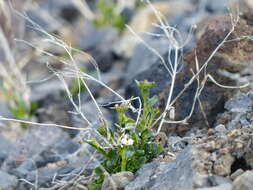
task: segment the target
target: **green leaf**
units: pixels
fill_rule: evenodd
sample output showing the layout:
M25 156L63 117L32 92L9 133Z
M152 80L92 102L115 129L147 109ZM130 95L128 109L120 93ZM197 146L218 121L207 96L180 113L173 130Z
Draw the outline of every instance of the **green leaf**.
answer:
M131 139L132 138L134 142L134 144L139 144L140 139L138 135L137 135L135 131L133 131L130 135Z
M145 152L147 157L149 161L156 157L160 154L162 153L163 149L161 145L151 142L147 143L144 146Z
M152 106L153 106L158 102L159 98L156 94L155 96L154 96L148 100L149 105Z
M118 13L117 6L114 2L109 2L105 0L99 0L96 5L97 10L98 12L97 17L95 20L94 24L99 27L102 26L110 25L116 27L120 32L123 31L125 24L125 19Z
M97 176L100 176L104 174L104 172L101 168L101 166L99 166L95 168L95 172Z
M107 153L104 149L105 148L102 148L100 144L99 144L95 138L91 138L90 140L85 140L83 141L89 144L93 147L100 153L105 157L108 158L108 154Z
M103 125L101 128L100 126L97 130L101 136L102 135L103 137L107 137L107 132L105 127Z
M152 132L148 129L146 129L142 131L141 135L142 141L148 141L152 136L153 138L153 136Z
M88 189L91 190L101 190L104 179L104 175L102 175L100 176L94 180L88 185Z

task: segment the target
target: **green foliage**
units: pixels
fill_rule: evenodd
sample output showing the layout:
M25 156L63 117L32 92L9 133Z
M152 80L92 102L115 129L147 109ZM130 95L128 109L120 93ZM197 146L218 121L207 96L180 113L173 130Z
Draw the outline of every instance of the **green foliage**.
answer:
M10 107L10 109L13 115L17 118L23 120L29 120L31 117L35 112L37 108L37 103L35 102L31 102L30 105L27 105L22 99L18 98L15 99L15 103L14 105Z
M98 27L105 26L113 26L119 30L119 31L123 31L125 24L125 19L118 13L117 9L116 4L110 1L106 0L99 0L96 5L96 6L98 13L99 16L97 17L95 21L95 25Z
M145 2L140 0L137 0L135 4L136 9L137 8L141 8L145 6Z
M30 120L33 115L34 115L36 111L38 106L36 102L26 102L23 98L21 94L19 94L15 93L7 88L2 87L2 91L5 97L9 104L9 108L14 117L21 120ZM22 123L21 126L25 128L27 127L27 125Z
M89 186L89 190L100 190L105 176L108 172L110 174L124 171L128 171L135 172L144 164L151 161L151 160L159 155L163 151L163 147L159 144L154 141L155 136L152 130L152 126L159 113L158 109L154 108L154 106L158 99L155 97L150 98L150 90L155 84L146 81L142 82L136 82L140 90L143 101L143 107L139 122L137 122L126 114L129 108L128 104L117 105L115 108L117 112L118 116L118 131L113 131L105 126L99 127L98 132L113 146L111 147L105 148L102 143L100 143L94 138L84 141L89 144L97 150L104 158L104 160L99 167L96 168L95 171L97 177Z
M85 86L81 80L82 79L76 79L72 80L70 87L70 93L73 95L77 95L79 92L83 92L87 90ZM86 70L86 68L84 67L80 67L81 72L85 72Z
M74 79L72 82L70 91L72 95L76 95L80 92L82 92L86 91L86 88L84 84L80 81L77 80L79 79Z

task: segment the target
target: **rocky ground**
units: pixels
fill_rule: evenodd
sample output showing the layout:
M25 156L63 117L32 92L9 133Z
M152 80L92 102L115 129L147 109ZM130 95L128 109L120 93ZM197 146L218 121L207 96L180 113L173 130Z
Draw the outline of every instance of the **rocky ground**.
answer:
M96 27L91 19L97 14L96 0L87 0L91 13L83 8L82 4L66 0L40 0L36 1L14 0L11 5L6 4L5 11L0 12L0 64L9 68L13 73L8 75L19 88L20 76L24 77L26 90L20 94L29 94L29 100L37 102L38 108L29 121L46 124L42 126L33 125L24 126L16 122L0 122L0 190L25 190L29 189L52 190L60 189L67 190L85 190L93 177L93 169L101 162L101 157L88 145L79 141L95 133L87 127L87 122L80 115L68 97L62 79L73 89L73 102L81 106L81 110L95 130L101 123L101 113L112 127L117 120L115 111L109 108L120 98L93 80L86 80L89 88L100 108L100 113L86 89L81 92L80 96L74 91L76 87L71 60L67 55L62 43L49 34L56 35L65 42L87 54L73 51L73 58L81 69L90 76L97 77L96 68L91 62L95 61L100 71L101 80L121 96L127 98L140 96L134 80L146 80L155 82L156 86L151 91L151 95L158 95L159 100L156 106L164 110L172 81L170 76L157 55L148 49L127 29L121 30L111 25ZM102 190L118 189L135 190L194 190L253 190L253 43L253 4L251 0L214 0L210 1L206 0L153 0L154 7L165 16L171 26L175 26L185 39L190 38L182 49L183 53L180 61L181 69L177 76L173 95L174 99L186 86L185 92L174 103L175 113L173 119L187 121L175 124L165 124L157 138L165 147L164 152L151 162L144 165L135 173L125 172L114 174L106 179L103 185ZM169 51L167 39L161 36L153 36L142 33L147 32L161 34L161 30L153 25L158 22L153 11L148 6L136 4L134 0L117 7L127 24L165 59L175 60L175 50ZM4 90L0 89L0 117L15 118L7 99L3 96ZM199 72L198 78L188 85L189 81L202 66L205 68ZM73 127L76 129L63 129L49 124L54 124ZM4 86L4 77L0 76L0 88ZM188 119L193 104L195 108ZM21 74L16 70L21 65ZM193 102L197 92L197 103ZM230 86L239 88L224 88ZM230 13L234 16L231 21ZM15 62L17 66L9 64Z

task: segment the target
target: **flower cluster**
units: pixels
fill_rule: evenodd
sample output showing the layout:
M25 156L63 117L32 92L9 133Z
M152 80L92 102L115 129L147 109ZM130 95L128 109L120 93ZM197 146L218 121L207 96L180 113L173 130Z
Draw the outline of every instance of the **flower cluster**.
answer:
M121 140L122 145L124 145L128 146L133 145L134 142L133 139L129 138L128 135L124 135L124 136Z

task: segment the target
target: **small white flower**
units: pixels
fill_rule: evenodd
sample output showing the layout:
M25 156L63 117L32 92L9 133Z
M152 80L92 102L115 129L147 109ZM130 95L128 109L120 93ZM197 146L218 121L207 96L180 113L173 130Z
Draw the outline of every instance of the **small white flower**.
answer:
M121 143L125 145L126 145L128 140L127 139L125 136L123 139L122 137Z
M121 143L124 145L128 145L126 146L133 145L134 142L133 139L128 139L128 136L126 135L121 139Z
M128 139L127 145L133 145L134 142L133 139Z

